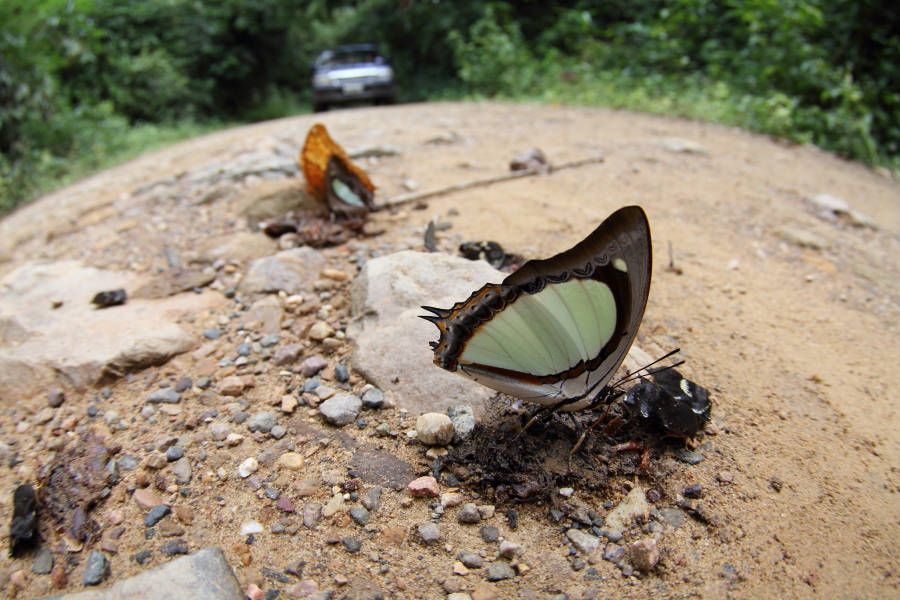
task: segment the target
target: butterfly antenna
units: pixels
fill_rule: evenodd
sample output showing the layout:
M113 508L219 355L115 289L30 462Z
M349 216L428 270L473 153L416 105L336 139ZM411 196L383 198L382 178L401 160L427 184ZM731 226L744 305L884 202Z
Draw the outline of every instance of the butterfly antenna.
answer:
M640 374L643 370L651 374L650 367L680 352L680 348L676 348L652 362L640 368L636 371L624 377L608 387L614 388L631 381L642 378ZM652 372L659 372L673 368L682 365L686 361L682 360L672 365L658 369Z

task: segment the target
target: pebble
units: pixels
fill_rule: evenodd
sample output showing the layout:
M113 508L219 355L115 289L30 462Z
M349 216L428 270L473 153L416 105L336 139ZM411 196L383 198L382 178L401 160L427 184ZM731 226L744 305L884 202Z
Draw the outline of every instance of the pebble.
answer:
M647 538L638 541L631 545L630 554L630 560L632 565L636 568L645 572L651 570L658 562L660 558L660 554L657 548L657 543L655 539L651 538Z
M295 508L293 504L287 496L280 496L277 501L275 505L276 508L281 511L291 513L295 512Z
M144 510L148 510L156 506L163 504L162 498L154 491L148 488L143 489L136 489L133 495L133 498L138 506Z
M144 524L147 527L154 527L157 523L171 512L171 508L163 504L161 504L152 508L145 517Z
M204 337L210 340L216 340L220 337L222 333L220 329L214 328L209 328L204 331L203 334Z
M349 382L350 375L349 371L346 366L342 364L339 364L335 366L334 372L335 378L338 382L345 383ZM363 398L364 404L365 406L365 398Z
M684 488L683 495L685 498L694 499L698 499L702 497L703 490L701 484L694 484Z
M246 421L247 428L252 432L270 433L277 423L278 415L276 412L269 411L266 411L255 414Z
M302 345L294 343L278 348L275 352L271 362L277 366L283 366L292 364L296 362L302 352Z
M680 449L676 454L676 458L680 461L692 465L696 465L705 460L706 457L702 454L684 449Z
M174 462L180 459L184 456L184 450L177 446L172 446L165 450L165 457L168 462Z
M499 529L495 526L489 525L485 525L480 528L480 534L483 540L488 543L494 543L499 541L500 534Z
M281 497L281 492L276 489L271 487L268 487L264 490L265 496L272 500L277 500Z
M177 485L185 485L189 484L192 478L192 468L189 459L186 457L181 457L173 466L172 471L176 478L175 481Z
M149 419L156 414L156 409L151 406L143 406L140 411L140 415L144 418Z
M56 408L60 406L64 403L65 399L65 395L63 390L59 389L53 389L48 392L48 403L50 407Z
M245 478L249 477L253 473L259 468L259 463L255 458L251 457L243 461L240 465L238 469L238 473L240 477Z
M268 348L277 345L281 340L280 336L276 333L272 333L265 336L259 340L260 345L264 348Z
M161 537L177 537L182 535L185 533L185 529L180 525L169 520L165 520L159 523L158 530Z
M152 556L152 549L146 549L141 551L140 551L133 555L132 559L139 564L142 565Z
M499 548L498 548L500 556L512 559L521 556L524 552L524 548L520 545L506 540L500 541Z
M320 357L315 356L305 359L301 364L301 374L305 377L312 377L328 366L328 364L326 360ZM304 391L311 391L313 390L304 389Z
M439 413L425 413L418 417L416 424L416 430L418 439L423 443L430 445L445 446L451 442L454 433L453 424L447 415Z
M248 342L243 342L236 347L236 351L239 356L245 357L249 357L251 353L252 345Z
M263 525L257 521L250 521L245 523L241 525L240 534L243 536L248 535L252 535L260 533L264 530Z
M213 441L224 441L231 432L231 427L226 423L214 423L210 425L208 430L209 434L209 438Z
M685 523L687 518L684 512L677 508L668 507L668 508L659 509L658 520L666 525L675 529L679 528Z
M309 529L315 529L321 520L323 508L320 504L311 503L304 506L302 517L303 521L303 525Z
M465 567L473 569L481 569L484 565L484 558L474 552L462 551L457 556L457 558Z
M722 471L716 475L716 478L719 482L727 485L733 483L734 479L734 475L730 472L726 471Z
M462 505L457 514L457 522L471 524L481 522L481 514L479 511L477 506L473 503L467 503Z
M486 579L489 581L498 581L515 578L515 572L507 561L497 561L487 565L486 569Z
M238 411L233 414L232 419L234 423L238 424L242 424L247 421L250 416L248 412L242 411Z
M344 498L342 493L336 493L329 501L323 509L322 514L323 517L328 518L342 511L344 507Z
M298 400L293 396L287 395L283 395L281 401L281 411L288 414L292 414L296 409L299 404Z
M451 421L453 426L454 432L452 443L457 444L469 438L473 432L476 422L473 408L468 405L454 405L447 410L447 414Z
M441 495L441 506L444 508L455 507L462 503L463 499L463 495L457 492L448 492Z
M100 584L109 576L110 572L109 564L107 559L100 551L92 551L87 560L87 565L84 573L83 580L84 585L92 586Z
M380 506L380 502L382 491L382 489L379 485L367 491L366 495L361 500L362 504L371 512L376 512Z
M304 459L301 454L294 452L287 452L279 456L276 462L276 466L282 468L293 471L300 470L304 464Z
M332 336L335 332L334 328L324 321L318 321L310 327L308 334L309 338L316 341L321 341Z
M190 552L186 541L180 538L166 542L160 546L159 551L165 556L170 556L187 554Z
M363 406L368 409L381 409L384 405L384 394L379 388L371 388L363 394L362 398Z
M621 531L616 529L606 529L601 532L604 537L610 542L616 543L622 539L623 535Z
M613 563L613 564L617 564L622 561L626 554L626 549L616 544L610 543L607 546L602 556L603 559Z
M352 507L349 511L349 515L356 523L362 527L364 527L369 524L370 520L370 513L366 508L362 507Z
M226 437L224 441L225 444L232 447L240 444L244 440L244 436L236 433L229 433Z
M325 385L321 385L313 392L322 400L326 400L332 398L337 392L335 389Z
M435 478L431 476L425 476L423 477L419 477L408 484L408 490L411 495L415 497L438 497L440 494L440 489Z
M359 552L361 548L361 543L358 539L351 537L345 537L340 540L345 547L348 552L353 553Z
M598 549L600 547L601 541L598 537L585 533L583 531L575 529L570 529L566 531L566 536L572 543L583 555L587 556Z
M36 425L44 425L54 418L56 411L49 407L47 407L40 410L32 419L32 423ZM105 418L108 425L112 425L119 421L119 417L118 412L114 410L110 410L105 412ZM110 414L114 418L110 419Z
M192 388L193 386L193 382L192 378L186 376L181 378L175 383L174 388L176 392L182 393Z
M419 536L423 543L428 544L432 544L438 542L441 538L441 534L439 526L435 523L429 522L419 525L417 529Z
M171 387L166 387L151 393L145 399L146 402L152 404L174 404L179 403L182 396Z
M49 547L45 546L40 549L40 550L35 558L32 568L32 572L39 575L45 575L50 573L53 567L53 563L54 563L52 551Z
M455 592L447 595L447 600L473 600L472 596L466 593L462 592Z
M360 412L362 407L362 403L360 398L354 395L344 393L340 393L321 403L318 408L319 411L325 421L333 425L341 427L350 424L354 423Z
M126 471L130 471L136 468L139 464L139 460L135 457L130 455L124 455L119 461L119 467Z
M244 382L240 377L234 376L230 376L222 378L218 385L218 391L224 396L236 397L241 395L245 386Z

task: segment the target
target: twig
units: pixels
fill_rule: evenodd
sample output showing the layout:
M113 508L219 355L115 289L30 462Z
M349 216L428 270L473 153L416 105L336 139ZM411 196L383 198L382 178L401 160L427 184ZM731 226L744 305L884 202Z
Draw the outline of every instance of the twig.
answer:
M388 199L377 207L378 209L397 206L455 192L534 175L539 174L543 171L536 169L525 169L468 181L440 188L399 195ZM601 156L586 158L549 166L549 173L569 168L604 162L605 158Z

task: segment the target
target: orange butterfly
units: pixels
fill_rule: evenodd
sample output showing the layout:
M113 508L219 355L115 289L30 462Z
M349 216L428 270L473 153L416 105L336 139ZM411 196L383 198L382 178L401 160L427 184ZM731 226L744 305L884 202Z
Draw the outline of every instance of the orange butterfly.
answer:
M307 183L307 189L315 197L326 202L332 212L349 216L362 215L375 209L374 196L375 187L363 170L354 165L341 147L332 140L323 124L315 123L309 132L299 158L299 163Z

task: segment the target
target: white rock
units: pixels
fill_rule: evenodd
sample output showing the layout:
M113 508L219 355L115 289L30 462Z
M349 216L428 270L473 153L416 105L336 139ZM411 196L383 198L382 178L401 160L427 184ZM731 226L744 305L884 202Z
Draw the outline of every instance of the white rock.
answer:
M256 521L249 521L251 522L244 523L241 527L241 535L257 534L264 531L263 525Z
M420 416L416 422L416 430L418 439L422 442L429 445L445 446L450 443L453 437L454 430L452 421L447 415L439 413L427 413Z
M258 470L259 466L258 462L255 458L251 457L241 463L238 469L238 474L243 478L249 477L253 473Z
M631 521L638 517L646 518L649 513L650 507L646 499L645 490L640 486L635 486L623 500L614 508L610 512L605 519L605 528L623 531L627 528Z

